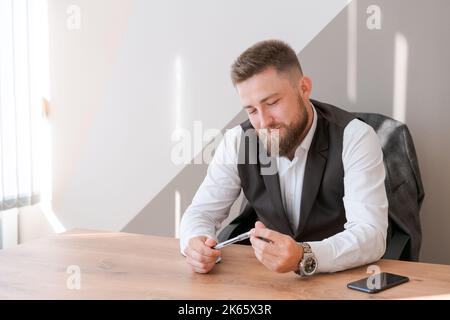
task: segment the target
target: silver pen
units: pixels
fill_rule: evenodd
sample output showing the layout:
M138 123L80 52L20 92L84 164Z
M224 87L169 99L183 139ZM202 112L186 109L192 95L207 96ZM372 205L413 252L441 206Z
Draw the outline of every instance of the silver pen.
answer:
M250 231L247 232L242 234L236 237L220 243L215 246L214 249L218 250L223 248L234 243L250 238Z

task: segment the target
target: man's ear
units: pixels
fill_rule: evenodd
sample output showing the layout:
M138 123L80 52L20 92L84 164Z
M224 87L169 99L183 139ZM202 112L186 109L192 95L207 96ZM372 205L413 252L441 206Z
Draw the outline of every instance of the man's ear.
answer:
M305 76L303 76L300 80L300 91L304 99L309 100L312 90L312 81L309 77Z

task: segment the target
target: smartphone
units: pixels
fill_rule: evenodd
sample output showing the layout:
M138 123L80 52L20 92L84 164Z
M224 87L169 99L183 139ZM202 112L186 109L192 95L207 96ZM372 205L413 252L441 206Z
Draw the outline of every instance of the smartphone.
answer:
M407 277L395 274L383 272L384 273L375 274L369 277L352 282L347 284L348 288L368 293L376 293L409 281L409 278Z

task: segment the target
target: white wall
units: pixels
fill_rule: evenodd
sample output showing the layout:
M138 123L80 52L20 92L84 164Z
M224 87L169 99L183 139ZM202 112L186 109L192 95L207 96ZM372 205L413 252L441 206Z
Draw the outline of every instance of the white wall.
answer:
M55 233L56 231L47 217L42 209L41 205L37 204L32 206L19 208L18 211L18 243L20 244L48 235Z
M0 249L6 249L44 236L63 231L64 230L59 230L52 225L51 221L46 214L45 214L41 204L35 204L37 205L27 206L19 208L15 208L0 212Z

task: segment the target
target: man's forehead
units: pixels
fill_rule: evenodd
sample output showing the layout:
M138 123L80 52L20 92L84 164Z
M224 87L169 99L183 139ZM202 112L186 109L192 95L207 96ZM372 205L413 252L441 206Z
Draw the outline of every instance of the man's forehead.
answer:
M279 76L276 72L274 73L266 73L266 72L258 74L236 85L240 98L243 103L254 103L258 102L263 99L272 94L281 92L284 86L290 83L284 78Z

